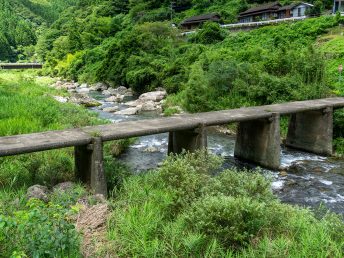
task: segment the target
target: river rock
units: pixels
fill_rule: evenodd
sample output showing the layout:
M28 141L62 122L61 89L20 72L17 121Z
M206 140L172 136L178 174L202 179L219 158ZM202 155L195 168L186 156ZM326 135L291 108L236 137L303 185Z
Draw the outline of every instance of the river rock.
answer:
M85 94L74 94L69 100L69 102L80 105L84 105L86 107L94 107L99 106L102 104Z
M139 99L145 101L151 101L158 102L165 98L167 94L166 91L154 91L152 92L148 92L141 95L140 95Z
M78 88L76 91L79 93L89 93L90 91L90 89L88 88Z
M114 107L108 107L102 109L104 110L102 111L111 113L119 111L119 107L117 106L112 106Z
M80 86L80 88L88 88L88 84L86 83L82 83Z
M54 186L53 188L53 192L55 193L57 192L61 193L65 192L69 192L74 189L75 185L73 182L67 181L69 182L66 182L60 183Z
M61 103L67 103L68 102L68 98L60 96L53 96L53 98L57 101Z
M131 101L124 103L126 105L130 107L136 107L140 105L141 105L141 107L144 102L142 100L138 99L138 100Z
M156 111L157 109L157 104L156 106L155 102L151 101L149 101L142 104L141 112L142 111Z
M127 93L128 89L126 87L122 86L119 87L115 89L117 92L119 94L123 95Z
M139 109L135 107L131 107L133 108L128 108L117 112L114 114L121 115L134 115L138 113L139 113Z
M112 88L108 88L107 90L103 90L102 93L102 94L107 96L111 95L109 96L115 95L119 94L118 93L116 89Z
M289 174L285 171L281 171L279 174L280 176L285 177Z
M153 146L150 146L143 151L145 152L154 153L155 152L159 152L159 149Z
M99 82L91 86L91 89L95 91L104 91L108 89L108 85L102 82Z
M112 96L107 98L104 100L107 102L117 102L117 97L116 96Z
M133 97L133 92L131 91L127 91L124 95L124 97Z
M110 96L111 94L112 93L108 90L104 90L103 92L102 90L102 94L106 96Z
M33 198L41 200L45 202L48 202L49 200L49 196L48 198L49 192L49 191L47 187L46 186L38 185L33 185L27 189L27 193L26 196L28 200L29 200Z
M122 102L124 98L124 95L116 94L118 95L114 95L105 99L105 101L110 102Z

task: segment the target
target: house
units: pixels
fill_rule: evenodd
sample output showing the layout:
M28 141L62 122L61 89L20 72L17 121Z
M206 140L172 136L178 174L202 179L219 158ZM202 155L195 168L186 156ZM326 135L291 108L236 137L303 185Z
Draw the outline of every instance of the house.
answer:
M294 3L289 5L283 6L278 2L274 2L272 3L266 4L251 8L244 12L240 13L239 17L239 22L243 23L248 22L262 21L263 20L279 19L295 17L302 17L306 15L308 9L312 8L314 6L311 4L302 2Z
M216 22L220 22L221 18L220 15L219 15L215 13L211 13L209 14L205 14L191 17L185 20L181 23L182 28L190 30L198 27L204 23L209 21Z
M291 5L287 5L282 7L277 11L277 15L278 19L290 18L292 15L292 8L297 4L289 4Z
M334 0L333 11L333 13L342 12L344 12L344 0Z
M272 2L274 3L270 3L262 5L257 6L249 9L239 14L239 20L241 23L258 21L265 20L269 20L275 18L277 18L277 11L281 8L281 4L278 2Z
M301 3L297 3L294 7L291 8L291 17L302 17L307 15L307 11L311 9L314 5L308 3L302 2Z
M308 10L314 6L312 4L300 2L301 3L295 3L281 7L278 11L277 13L277 17L280 19L294 17L301 17L306 16Z

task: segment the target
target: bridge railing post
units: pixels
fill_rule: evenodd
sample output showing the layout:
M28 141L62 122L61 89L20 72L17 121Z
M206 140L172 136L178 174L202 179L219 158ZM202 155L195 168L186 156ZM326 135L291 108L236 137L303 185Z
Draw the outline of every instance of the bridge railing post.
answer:
M271 117L266 119L262 119L254 120L250 121L240 122L238 127L237 136L235 147L235 157L245 160L253 162L268 168L274 169L278 169L280 166L280 154L281 150L280 141L280 115L274 112Z
M86 184L90 185L93 191L98 194L103 194L106 198L107 194L107 189L105 173L103 163L103 143L101 137L96 137L92 139L92 143L87 145L75 147L75 172L77 179Z
M286 142L286 146L322 155L332 155L333 151L332 143L333 139L333 107L328 107L324 109L308 111L294 114L291 115Z
M179 154L180 153L184 150L192 152L194 152L200 149L204 149L207 148L207 131L205 126L204 125L200 125L199 127L195 129L179 131L171 132L169 134L168 150L168 154L173 153Z

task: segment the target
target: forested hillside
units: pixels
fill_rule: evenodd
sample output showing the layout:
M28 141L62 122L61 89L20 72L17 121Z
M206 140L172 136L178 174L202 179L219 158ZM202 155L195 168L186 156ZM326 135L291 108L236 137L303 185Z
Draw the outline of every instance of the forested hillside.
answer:
M35 60L35 46L38 38L46 28L58 18L61 12L70 6L77 3L77 0L37 0L33 1L29 0L0 0L0 61L9 61L13 62L23 60Z
M169 98L165 108L182 103L183 107L190 111L201 111L250 105L268 104L273 102L312 98L326 96L333 90L338 92L336 81L337 75L329 73L340 61L333 62L332 58L315 46L318 37L342 23L341 17L329 16L311 19L301 22L271 26L247 32L231 32L222 29L215 23L205 24L203 29L187 38L180 36L178 25L185 18L194 15L215 12L220 14L223 22L235 22L239 12L266 1L248 0L195 1L189 0L172 2L153 0L148 1L136 0L125 1L115 0L60 0L46 1L2 0L2 18L0 59L12 61L21 60L38 60L45 63L44 73L89 83L103 81L113 86L123 85L131 88L137 92L142 92L163 86L171 94L178 94ZM323 11L331 7L332 1L315 1L311 2ZM280 3L287 4L293 2L285 0Z

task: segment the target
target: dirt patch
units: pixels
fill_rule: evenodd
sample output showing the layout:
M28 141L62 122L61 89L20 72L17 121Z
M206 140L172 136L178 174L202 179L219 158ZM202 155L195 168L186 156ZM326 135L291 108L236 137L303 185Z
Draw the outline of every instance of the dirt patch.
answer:
M81 246L81 252L84 257L99 257L97 254L99 250L102 246L106 245L106 225L107 219L109 215L109 209L107 204L102 203L92 206L85 206L80 212L76 224L76 229L83 234L83 240Z

